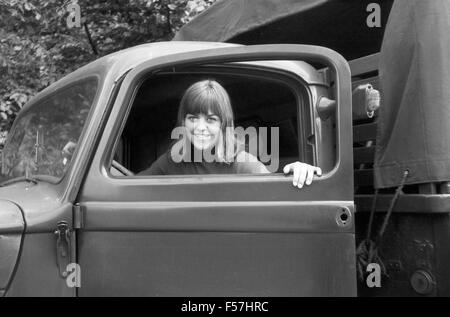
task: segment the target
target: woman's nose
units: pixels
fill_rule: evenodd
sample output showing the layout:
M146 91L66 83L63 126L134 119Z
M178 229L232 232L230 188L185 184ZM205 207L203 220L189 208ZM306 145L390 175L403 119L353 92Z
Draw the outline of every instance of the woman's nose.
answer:
M196 129L199 129L197 130L203 131L207 129L207 123L205 119L203 118L199 118L198 122L197 123Z

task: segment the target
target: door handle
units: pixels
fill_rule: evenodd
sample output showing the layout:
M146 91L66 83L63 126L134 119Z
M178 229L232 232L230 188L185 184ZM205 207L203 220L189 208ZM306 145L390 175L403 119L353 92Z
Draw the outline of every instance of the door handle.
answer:
M67 272L66 268L70 263L71 251L71 247L70 238L71 234L69 226L66 221L61 221L57 223L57 227L55 231L56 239L56 259L59 272L61 277L66 278L67 276Z

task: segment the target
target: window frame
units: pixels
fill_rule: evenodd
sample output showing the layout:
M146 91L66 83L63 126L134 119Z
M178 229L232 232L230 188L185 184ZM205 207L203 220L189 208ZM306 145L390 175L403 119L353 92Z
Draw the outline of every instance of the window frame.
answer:
M114 138L113 142L108 142L109 146L105 148L106 155L101 167L106 173L107 178L119 180L129 180L176 179L180 180L195 179L200 180L206 178L213 181L225 177L229 180L234 178L253 177L259 178L265 176L271 177L284 175L283 173L257 174L248 173L236 174L200 174L160 175L134 175L130 176L126 175L120 176L114 175L111 171L115 153L118 146L137 96L140 90L147 80L154 76L170 74L178 75L201 74L213 77L219 77L223 75L241 77L249 79L255 79L264 80L282 85L290 90L295 99L297 115L298 160L304 162L306 161L311 164L316 165L318 161L317 147L315 143L310 143L307 138L315 134L314 123L314 110L312 105L313 101L312 93L308 83L299 75L294 72L283 69L278 69L262 65L249 64L245 62L231 62L233 63L189 65L181 67L171 67L168 69L160 69L141 76L140 80L131 88L133 91L126 105L122 105L126 110L120 109L123 114L120 125L109 138ZM311 153L309 158L307 151L307 146L311 146ZM234 113L236 108L234 105Z

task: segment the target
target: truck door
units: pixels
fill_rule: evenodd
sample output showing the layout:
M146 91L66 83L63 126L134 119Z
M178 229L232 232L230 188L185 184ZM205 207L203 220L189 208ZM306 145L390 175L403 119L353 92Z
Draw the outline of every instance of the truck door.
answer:
M81 286L77 293L81 296L356 296L356 290L353 183L351 116L351 84L348 64L339 54L325 48L297 45L263 45L214 49L173 55L147 61L129 72L124 80L103 132L78 198L81 219L77 245L78 262L81 269ZM139 85L146 79L163 70L207 65L271 60L304 61L328 66L334 76L334 96L337 105L334 113L336 154L333 167L310 185L300 190L292 186L292 178L279 173L268 175L196 175L153 177L127 175L127 168L116 167L125 177L117 177L110 169L121 134ZM313 131L317 128L316 101L310 98L311 124ZM297 85L301 85L303 79L298 77Z

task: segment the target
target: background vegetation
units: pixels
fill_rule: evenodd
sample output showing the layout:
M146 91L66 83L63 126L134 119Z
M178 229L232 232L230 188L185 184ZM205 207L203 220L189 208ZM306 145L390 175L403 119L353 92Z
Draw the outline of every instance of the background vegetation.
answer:
M122 49L144 43L171 40L178 29L217 0L210 0L71 0L64 2L60 0L0 0L0 151L4 143L8 131L18 112L29 99L38 92L68 73L100 57ZM78 3L81 9L81 27L69 28L67 24L68 11L67 6L72 3Z

